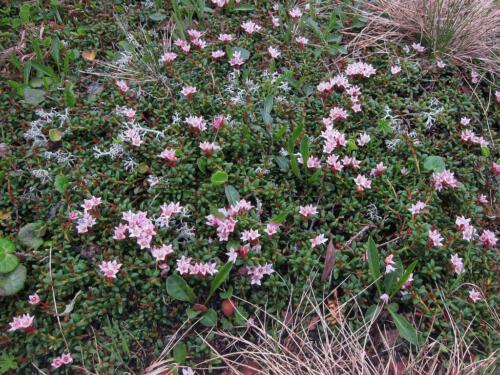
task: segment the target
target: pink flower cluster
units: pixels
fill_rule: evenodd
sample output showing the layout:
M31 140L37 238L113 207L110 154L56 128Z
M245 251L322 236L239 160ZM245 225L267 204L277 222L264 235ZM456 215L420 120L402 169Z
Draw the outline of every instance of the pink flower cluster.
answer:
M320 82L317 86L318 91L323 94L327 94L333 91L333 90L342 91L347 89L351 86L345 74L340 74L333 77L328 81L324 81Z
M462 232L462 236L464 240L469 241L476 235L476 231L474 227L470 224L471 219L466 218L463 216L459 217L457 217L455 223L458 230Z
M429 242L429 247L442 247L443 245L442 241L444 240L444 239L438 231L434 229L430 229L428 232Z
M184 119L186 123L191 129L195 134L199 134L201 132L206 130L207 126L206 127L206 122L203 118L202 116L190 116Z
M176 270L182 275L187 274L195 276L202 276L213 275L217 273L217 265L214 261L205 263L200 262L196 262L191 265L192 259L187 257L183 256L177 260L177 265Z
M434 172L432 175L434 188L436 191L440 191L447 188L454 188L458 187L458 180L455 178L454 173L445 169L441 172Z
M99 268L100 270L110 281L115 278L120 269L122 265L115 260L111 261L104 261L100 263Z
M160 62L161 62L165 64L169 64L173 62L177 57L177 54L173 52L165 52L160 58Z
M207 42L201 38L203 34L199 31L195 29L191 29L187 31L187 32L190 38L191 42L196 48L203 49L207 46Z
M165 261L167 256L174 253L173 247L169 244L170 245L163 245L159 247L154 247L151 249L151 253L154 258L155 258L157 262L164 261Z
M349 76L354 76L365 77L367 78L375 74L376 74L376 69L370 64L362 62L357 62L349 64L346 68L346 74Z
M9 331L12 332L18 330L23 330L28 332L31 330L34 319L34 317L29 314L25 314L18 316L14 317L12 321L8 324L10 325Z
M247 273L251 276L251 282L250 280L251 285L261 285L261 281L265 275L270 275L274 272L272 264L268 263L270 264L266 264L263 266L249 266L248 269Z
M58 357L54 358L51 363L51 367L55 369L65 365L71 364L73 361L72 355L69 353L64 353Z
M137 129L136 129L131 128L126 130L123 134L123 140L128 142L134 146L137 147L141 146L143 143L142 137L140 133Z
M324 144L323 151L326 154L331 154L334 150L338 148L345 147L347 143L346 135L335 129L331 125L326 127L326 128L321 134L321 138L325 139L324 140Z
M488 143L484 137L477 136L474 132L468 129L467 130L463 130L460 134L461 139L466 143L470 143L479 145L481 147L487 147Z
M152 221L147 217L147 213L140 211L136 213L130 211L122 213L122 219L127 221L127 225L119 224L114 231L114 239L121 240L127 238L127 231L129 232L129 236L135 238L141 249L150 248L151 242L153 237L156 233L155 227Z
M101 204L101 198L92 196L90 199L86 199L82 205L83 209L83 212L79 218L77 219L76 226L77 231L79 234L83 233L87 233L89 228L93 227L96 223L96 219L91 215L90 211L97 207ZM78 212L77 215L80 215Z

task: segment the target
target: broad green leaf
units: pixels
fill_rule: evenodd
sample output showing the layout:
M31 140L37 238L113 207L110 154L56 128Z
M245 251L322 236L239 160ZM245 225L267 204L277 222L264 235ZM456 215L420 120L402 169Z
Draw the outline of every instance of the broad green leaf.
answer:
M0 251L0 274L6 274L15 270L19 263L19 261L16 255L14 254L9 253Z
M34 223L30 223L25 225L19 230L17 238L20 244L30 249L36 249L44 243L42 238L45 232L45 229L42 222L36 222Z
M229 262L220 268L211 282L210 289L206 302L208 302L218 288L226 281L230 274L231 268L232 270L233 263Z
M59 38L56 37L52 39L51 44L51 50L50 48L51 55L54 61L55 61L58 66L60 66L60 51L61 43L59 39Z
M162 21L167 18L166 14L160 12L156 12L151 14L150 13L149 18L152 20L156 22Z
M403 316L397 313L392 309L388 309L398 330L400 336L415 346L419 346L419 341L417 332L415 327Z
M288 141L288 151L291 155L293 153L294 149L295 142L296 142L302 132L304 128L302 124L301 124L294 129Z
M301 179L301 173L299 168L297 159L295 155L294 154L290 154L290 166L292 171L297 178Z
M217 314L215 310L213 309L208 309L203 315L200 321L201 324L207 327L214 327L217 323Z
M395 295L401 288L406 281L407 281L411 274L414 270L418 262L419 261L415 261L411 263L401 277L400 277L391 294L391 297Z
M286 157L280 156L276 156L275 155L274 160L282 172L288 172L289 168L289 161Z
M65 101L67 107L74 107L76 103L76 97L73 90L73 84L71 83L65 87L64 93L64 97Z
M183 364L186 358L187 354L187 348L186 344L182 341L180 341L174 346L173 351L173 357L176 363L179 364Z
M289 209L285 209L283 210L275 216L273 218L271 221L271 222L279 224L282 224L286 219L289 213Z
M63 194L68 188L70 184L68 177L65 175L59 174L61 175L56 176L54 184L55 188L59 193Z
M265 112L270 114L272 110L274 102L274 98L271 96L269 96L265 98L264 105L264 112Z
M0 275L0 296L10 296L15 294L20 291L23 287L26 279L27 270L23 265L19 265L14 271L4 275Z
M50 129L49 132L49 137L52 142L57 142L61 140L62 138L62 132L58 129Z
M167 293L172 297L178 300L193 303L196 297L192 289L182 277L176 274L173 274L167 278L166 284L167 288Z
M35 68L40 74L45 75L52 78L57 78L57 76L52 68L48 66L43 65L34 61L32 63L33 68Z
M212 184L217 185L221 185L228 181L228 174L224 171L216 171L216 172L212 174L211 179Z
M232 185L228 185L225 187L225 191L226 197L230 205L236 205L239 200L240 200L240 196L237 190Z
M10 253L14 253L16 248L16 247L13 241L10 240L5 238L0 238L0 252Z
M276 131L275 136L275 140L277 141L281 139L286 132L287 131L287 127L288 126L284 125Z
M424 168L428 171L439 172L443 171L445 168L445 163L443 158L439 156L432 155L426 157L423 164Z

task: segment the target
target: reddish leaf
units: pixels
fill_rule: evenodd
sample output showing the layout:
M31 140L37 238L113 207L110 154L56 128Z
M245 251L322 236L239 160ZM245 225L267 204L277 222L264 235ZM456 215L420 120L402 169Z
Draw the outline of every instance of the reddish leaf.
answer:
M323 272L321 277L321 281L324 282L329 276L333 270L335 264L336 258L336 249L333 243L332 239L331 238L328 244L325 259L325 264Z

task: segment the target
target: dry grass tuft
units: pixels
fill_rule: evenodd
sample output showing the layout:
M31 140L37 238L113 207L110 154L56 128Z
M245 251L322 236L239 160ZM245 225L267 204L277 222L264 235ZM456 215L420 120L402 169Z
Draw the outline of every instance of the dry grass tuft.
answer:
M284 316L276 316L263 309L241 334L222 331L215 332L217 341L226 343L226 350L221 352L212 347L217 359L225 364L220 367L223 374L313 375L346 374L352 375L385 374L460 374L493 373L498 352L494 352L486 359L474 360L474 356L464 338L469 332L459 332L451 314L445 312L454 329L454 342L451 347L429 337L420 349L411 348L399 339L397 332L388 321L384 324L384 312L379 309L371 319L363 318L357 327L345 316L354 314L360 317L361 309L354 298L346 304L338 305L335 297L318 301L310 288L304 292L301 302L294 308L289 307ZM204 364L196 367L200 371Z
M446 59L452 61L457 65L476 70L489 72L496 77L500 71L499 47L500 33L500 8L496 0L375 0L371 1L363 0L360 10L367 19L367 23L365 29L354 37L349 47L357 49L373 46L382 46L387 42L394 42L399 43L405 41L420 42L437 58Z

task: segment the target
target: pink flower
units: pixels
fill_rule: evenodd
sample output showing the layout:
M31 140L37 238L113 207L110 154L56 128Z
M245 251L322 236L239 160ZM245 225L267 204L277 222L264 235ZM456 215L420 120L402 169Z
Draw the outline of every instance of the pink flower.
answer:
M253 243L253 242L257 241L260 236L258 230L244 230L242 233L241 237L240 237L242 241L249 242Z
M444 240L444 239L438 231L433 229L430 229L428 232L429 242L429 246L432 247L442 247L443 245L442 241Z
M83 214L77 221L77 225L76 227L78 234L87 233L89 228L93 227L96 223L96 219L87 212L85 210Z
M280 224L272 222L266 225L266 229L264 230L270 237L276 234L277 233L280 226Z
M359 169L360 167L360 161L355 158L356 157L351 157L345 156L342 160L344 167L348 168L350 167L354 169Z
M51 367L55 369L60 367L64 365L71 364L73 361L72 355L69 353L65 353L60 356L53 359L51 363Z
M189 52L191 47L190 46L189 42L186 41L181 39L177 39L174 43L176 46L180 48L183 52L187 53Z
M473 84L477 84L479 81L479 74L474 70L472 70L471 73L471 81Z
M475 289L473 288L472 287L469 291L469 297L473 303L477 303L475 302L482 300L481 293Z
M400 73L401 71L401 67L397 65L393 66L392 65L390 69L391 73L391 74L396 75Z
M68 215L68 219L72 221L73 221L77 220L79 216L79 212L77 211L71 211Z
M463 263L463 259L458 256L458 254L456 254L451 257L451 263L455 273L458 274L462 273L463 271L464 266Z
M236 262L238 255L238 254L233 247L230 247L230 251L225 254L228 256L228 261L234 263Z
M116 84L118 88L122 93L126 93L129 89L128 85L127 85L126 81L122 80L118 80L117 79Z
M317 207L312 205L307 205L305 206L300 206L299 209L299 213L305 218L306 218L312 215L316 215L318 212Z
M371 175L377 176L381 176L387 169L388 168L384 166L383 162L381 162L377 164L375 168L371 170Z
M397 269L394 267L395 263L393 259L394 255L392 253L385 258L386 269L385 272L387 274L394 272Z
M168 165L172 167L176 165L177 159L176 152L174 149L170 148L165 148L159 156L161 158L167 161Z
M134 129L130 128L132 129L127 129L124 133L124 139L130 142L133 146L138 147L142 145L143 141L141 137L141 134L137 131L139 130Z
M326 141L323 148L323 152L327 154L332 153L335 149L345 147L347 144L347 142L345 134L340 132L332 127L333 126L328 126L325 131L321 132L321 137Z
M119 225L114 228L114 233L113 238L117 240L121 240L126 239L126 231L128 230L128 226L122 223L119 224Z
M365 190L366 189L370 189L371 187L371 180L368 179L363 175L358 174L356 178L354 178L354 179L356 186L356 190L359 192L361 192Z
M204 49L208 45L206 41L202 39L192 39L191 41L194 46L200 49Z
M491 248L495 247L497 242L497 239L493 231L488 230L484 230L479 238L479 240L484 247L488 249Z
M495 93L495 98L497 103L500 103L500 91L498 90L496 90Z
M347 76L354 76L365 77L367 78L375 74L376 74L376 69L370 64L365 63L361 62L357 62L349 64L348 64L346 68L346 72Z
M371 139L371 137L366 133L362 133L358 138L357 142L360 147L361 147L367 144Z
M219 41L224 42L230 42L235 40L235 37L231 34L220 33L218 37Z
M451 172L445 169L441 172L434 172L432 175L434 188L436 191L440 191L446 188L455 188L458 186L458 182L455 177L453 172Z
M274 271L272 267L272 264L267 264L263 266L252 266L248 267L248 273L251 277L251 282L250 280L251 285L261 285L261 281L264 276L272 274Z
M274 59L278 58L281 54L281 53L277 47L270 46L269 48L268 46L268 51L272 58Z
M307 38L303 36L298 36L300 37L296 37L295 40L302 48L308 45L309 41L308 38Z
M271 18L273 28L276 28L280 26L280 22L279 17L273 16Z
M487 204L488 202L487 196L483 194L480 194L478 197L478 202L481 204Z
M206 123L202 116L190 116L185 119L185 121L193 132L196 134L198 134L201 132L206 130Z
M492 164L492 169L494 174L498 176L499 174L500 176L500 164L497 164L497 163L493 161Z
M424 47L419 43L414 42L412 45L412 47L415 51L420 52L420 53L425 51L425 47Z
M443 61L438 59L436 62L438 67L438 68L442 69L446 67L446 65Z
M196 87L190 86L186 86L181 90L181 94L189 99L193 98L192 97L197 91Z
M426 203L425 203L421 201L417 201L415 204L411 205L410 209L408 210L410 211L412 215L416 215L420 213L427 207Z
M348 114L346 110L342 108L338 107L334 107L330 110L329 114L332 121L337 121L345 119L348 117Z
M388 304L389 302L389 295L386 293L385 293L380 296L380 301L384 304Z
M244 59L241 56L241 52L239 51L234 51L232 57L229 61L229 64L232 66L236 66L234 67L238 68L245 63Z
M192 258L187 258L184 256L183 256L175 262L178 264L176 268L180 275L186 274L190 272L191 266L191 262Z
M28 299L28 303L32 305L38 305L41 301L41 300L38 294L36 293L32 295L29 295Z
M12 321L9 323L10 327L8 331L11 332L18 330L23 330L28 331L31 329L34 319L34 317L29 314L25 314L14 317Z
M471 219L470 218L466 218L463 216L461 216L456 218L455 222L457 230L463 231L464 230L471 225L470 223Z
M327 240L324 235L325 234L320 234L315 237L311 239L310 240L312 248L316 248L315 247L323 244L327 242Z
M82 205L82 209L83 208L85 212L89 211L99 206L102 202L100 197L96 197L92 196L90 199L86 199Z
M217 130L221 129L224 125L225 119L223 115L218 115L214 117L212 124L213 127Z
M174 253L173 247L169 244L170 245L163 245L159 247L151 249L152 256L157 260L155 261L164 261L168 255Z
M342 163L338 160L338 156L333 154L327 158L327 163L331 168L332 172L341 172L344 167Z
M122 265L123 264L120 264L115 260L111 261L102 261L99 266L100 271L111 281L112 279L116 278L117 273L119 272Z
M319 159L318 158L314 156L310 156L307 161L307 167L311 169L317 169L321 167L321 163Z
M302 12L299 7L295 7L290 10L289 9L289 14L292 18L297 19L301 17L302 16Z
M259 32L262 28L262 27L250 20L245 22L240 26L244 29L244 31L250 35L256 32Z
M222 8L227 4L227 0L211 0L211 2L215 5L220 8Z
M217 51L213 51L211 55L214 60L217 60L225 56L226 53L224 51L220 50L215 50Z
M165 64L169 64L173 62L177 57L177 54L173 52L165 52L160 58L160 62L161 62Z
M117 109L117 113L126 117L130 120L132 120L134 119L136 115L136 111L132 108L124 107L120 107L118 108Z
M211 156L212 155L214 151L220 150L220 146L216 143L212 142L201 142L199 145L200 148L207 157Z

